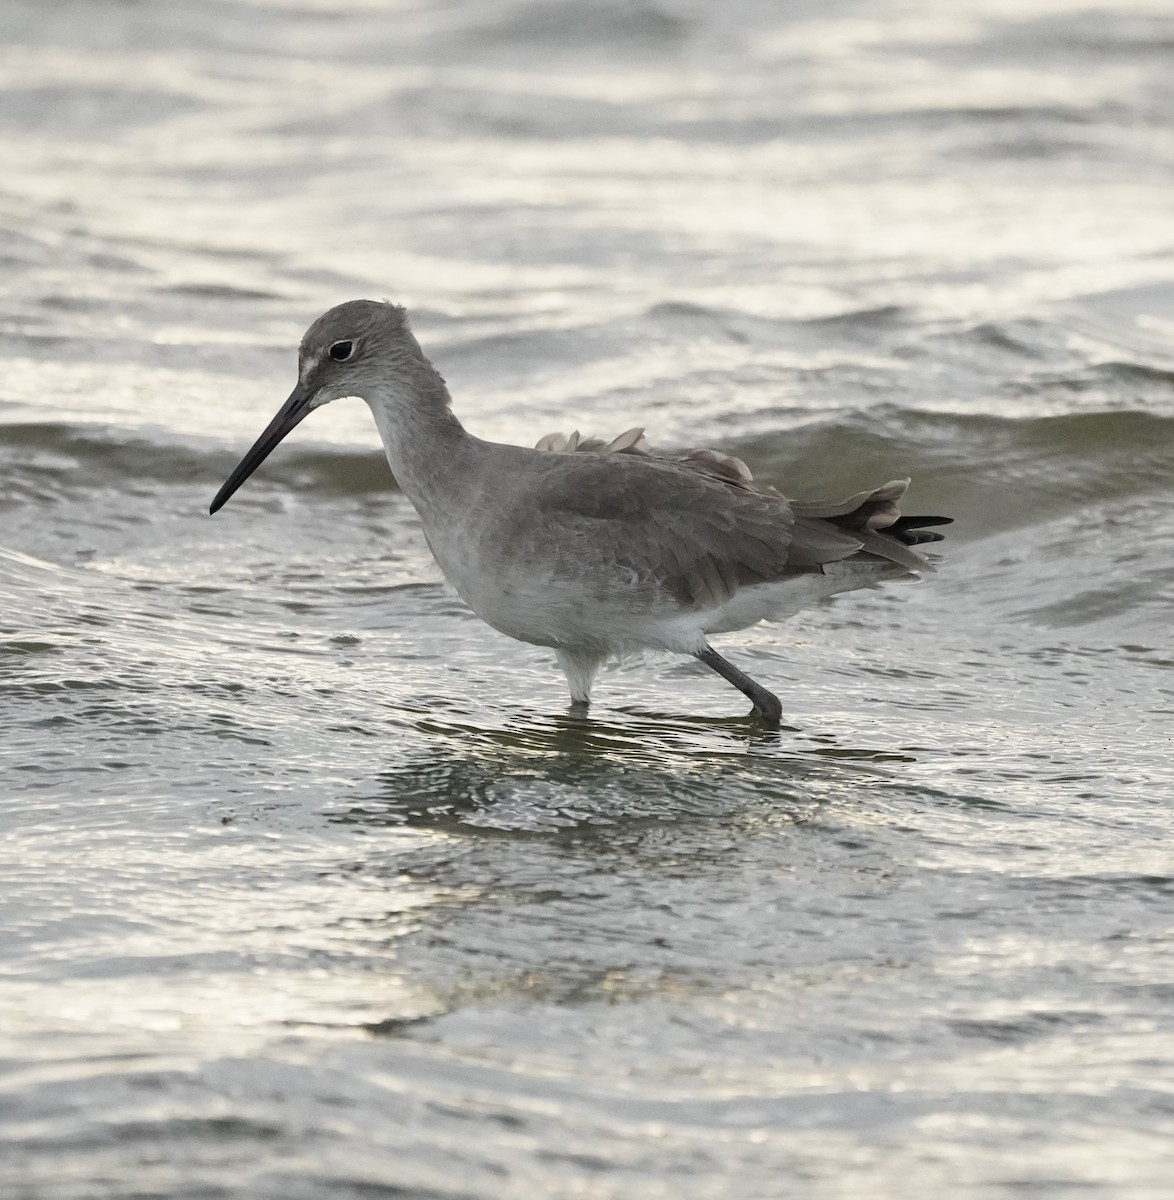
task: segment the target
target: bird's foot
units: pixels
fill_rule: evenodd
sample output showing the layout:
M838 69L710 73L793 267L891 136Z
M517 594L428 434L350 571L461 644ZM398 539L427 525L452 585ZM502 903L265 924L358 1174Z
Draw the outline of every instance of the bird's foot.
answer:
M720 655L706 643L694 656L736 687L752 701L753 707L750 715L759 719L766 728L773 731L780 728L782 716L782 707L778 698Z
M771 693L764 691L763 695L755 698L753 708L748 715L751 719L757 718L767 730L776 731L780 730L782 719L782 706L780 701Z

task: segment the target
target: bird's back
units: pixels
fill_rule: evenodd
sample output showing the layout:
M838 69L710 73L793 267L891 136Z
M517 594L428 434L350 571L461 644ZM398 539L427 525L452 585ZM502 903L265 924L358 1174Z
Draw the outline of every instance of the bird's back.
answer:
M453 529L428 529L430 544L450 581L481 617L510 636L547 645L597 644L608 651L634 645L677 647L683 637L711 627L739 627L762 619L781 604L779 585L793 585L799 577L823 576L826 565L860 559L860 583L847 582L843 570L836 571L837 590L916 569L925 559L865 525L876 512L893 510L903 482L830 505L796 504L716 464L639 454L598 452L558 453L481 442L477 479Z

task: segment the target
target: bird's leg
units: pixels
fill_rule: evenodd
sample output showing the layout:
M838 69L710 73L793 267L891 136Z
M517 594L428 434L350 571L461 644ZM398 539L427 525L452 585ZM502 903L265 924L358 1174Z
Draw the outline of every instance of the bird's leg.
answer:
M758 684L738 668L721 656L710 645L706 644L693 656L712 669L737 688L752 701L753 709L767 728L775 730L780 727L782 712L781 703L775 695Z
M585 715L590 703L590 694L593 681L604 659L592 654L579 654L563 649L556 649L557 659L566 676L572 702L571 710L578 715Z

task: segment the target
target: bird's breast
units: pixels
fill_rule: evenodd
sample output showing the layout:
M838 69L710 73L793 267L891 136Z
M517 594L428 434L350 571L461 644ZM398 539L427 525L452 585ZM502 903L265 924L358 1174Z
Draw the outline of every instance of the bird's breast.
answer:
M486 522L471 514L460 526L424 527L429 545L448 582L483 621L507 635L529 643L555 647L591 647L603 653L615 653L638 646L653 646L662 643L661 626L678 615L678 605L629 566L569 557L565 547L531 539L500 541L486 527ZM675 633L669 639L675 644L679 639Z

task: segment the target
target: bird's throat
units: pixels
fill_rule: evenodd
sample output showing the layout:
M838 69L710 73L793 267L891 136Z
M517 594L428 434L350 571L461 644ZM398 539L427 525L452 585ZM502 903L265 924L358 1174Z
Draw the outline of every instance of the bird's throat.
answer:
M372 395L367 400L381 438L389 465L398 485L427 524L443 512L459 508L469 481L469 454L474 441L449 408L447 393L440 382L440 394L406 394L389 389L385 393Z

